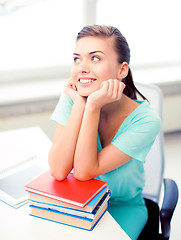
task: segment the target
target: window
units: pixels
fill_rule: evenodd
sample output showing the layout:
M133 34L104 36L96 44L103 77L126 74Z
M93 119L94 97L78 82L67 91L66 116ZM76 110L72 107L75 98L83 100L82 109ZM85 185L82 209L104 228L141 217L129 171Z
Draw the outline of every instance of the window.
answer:
M174 0L170 1L166 0L154 0L150 1L140 0L129 0L125 1L115 0L97 0L97 24L106 24L115 26L119 28L125 36L130 46L131 52L131 64L139 66L157 65L171 63L181 62L181 27L180 0Z
M72 63L72 55L74 44L74 40L78 31L82 28L84 19L83 10L83 0L68 0L64 1L56 0L41 0L22 8L17 9L6 14L0 14L0 30L1 34L0 47L0 72L5 74L1 74L1 80L9 78L8 76L13 78L11 72L15 73L20 71L32 69L44 69L46 74L48 69L52 67L55 69L58 66L65 66Z
M70 75L70 69L73 62L72 54L74 49L74 41L78 32L84 25L91 24L95 24L113 25L119 28L128 41L131 51L131 68L134 69L134 80L136 81L156 83L160 81L162 82L181 81L181 27L180 0L154 0L150 1L138 0L129 0L125 1L119 0L66 0L62 1L58 0L14 0L9 3L19 2L18 3L24 2L28 3L26 7L15 8L5 14L0 10L0 31L1 35L0 42L0 107L7 104L45 98L58 97L64 84L61 80L67 80ZM180 91L176 84L174 90Z

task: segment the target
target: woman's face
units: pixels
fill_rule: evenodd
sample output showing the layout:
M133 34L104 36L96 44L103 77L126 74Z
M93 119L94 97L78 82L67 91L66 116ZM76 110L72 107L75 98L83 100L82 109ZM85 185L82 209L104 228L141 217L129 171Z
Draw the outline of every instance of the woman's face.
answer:
M74 54L73 53L74 59L74 64L72 68L71 74L71 78L75 83L78 93L82 96L86 97L93 92L99 89L102 82L109 79L118 79L120 71L121 65L117 62L118 57L114 49L113 44L113 39L109 38L91 37L85 37L78 40L76 44Z

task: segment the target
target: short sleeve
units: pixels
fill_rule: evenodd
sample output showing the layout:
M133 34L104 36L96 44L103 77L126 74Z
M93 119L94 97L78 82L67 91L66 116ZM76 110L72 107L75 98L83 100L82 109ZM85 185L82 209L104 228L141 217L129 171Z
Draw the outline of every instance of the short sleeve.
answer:
M142 162L145 162L145 159L159 132L161 127L161 122L159 118L153 113L149 113L148 115L140 114L139 114L130 120L128 124L122 129L124 130L120 130L120 134L113 139L112 144L125 153L133 158Z
M64 93L63 92L57 104L53 113L50 118L52 120L57 123L62 124L60 125L65 125L68 120L69 117L72 109L73 103L72 99L67 95Z

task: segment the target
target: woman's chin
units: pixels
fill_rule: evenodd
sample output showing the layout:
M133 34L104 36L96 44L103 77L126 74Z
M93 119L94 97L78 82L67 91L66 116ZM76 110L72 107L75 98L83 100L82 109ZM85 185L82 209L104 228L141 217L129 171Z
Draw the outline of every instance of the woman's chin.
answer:
M78 92L80 96L85 97L87 97L93 92L87 89L86 91L86 89L82 90L78 89Z
M100 86L96 85L93 86L81 87L78 86L77 88L79 95L83 97L87 97L92 93L98 90L99 90Z

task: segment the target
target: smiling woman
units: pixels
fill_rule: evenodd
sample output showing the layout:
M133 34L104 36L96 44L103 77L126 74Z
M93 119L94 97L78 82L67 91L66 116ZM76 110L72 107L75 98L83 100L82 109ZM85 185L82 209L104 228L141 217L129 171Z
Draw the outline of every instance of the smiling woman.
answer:
M56 129L52 146L49 155L49 162L51 174L59 181L65 179L72 169L75 178L84 181L95 177L107 181L112 194L109 207L109 211L115 219L131 238L132 240L137 239L147 220L147 211L144 200L142 197L142 191L144 184L144 169L143 164L148 153L160 129L160 120L151 108L146 100L140 101L136 100L136 93L139 93L134 84L129 66L130 52L128 44L126 40L118 29L114 27L102 26L93 25L84 27L77 37L74 53L74 63L72 67L71 76L64 89L64 93L61 97L51 118L57 123Z

